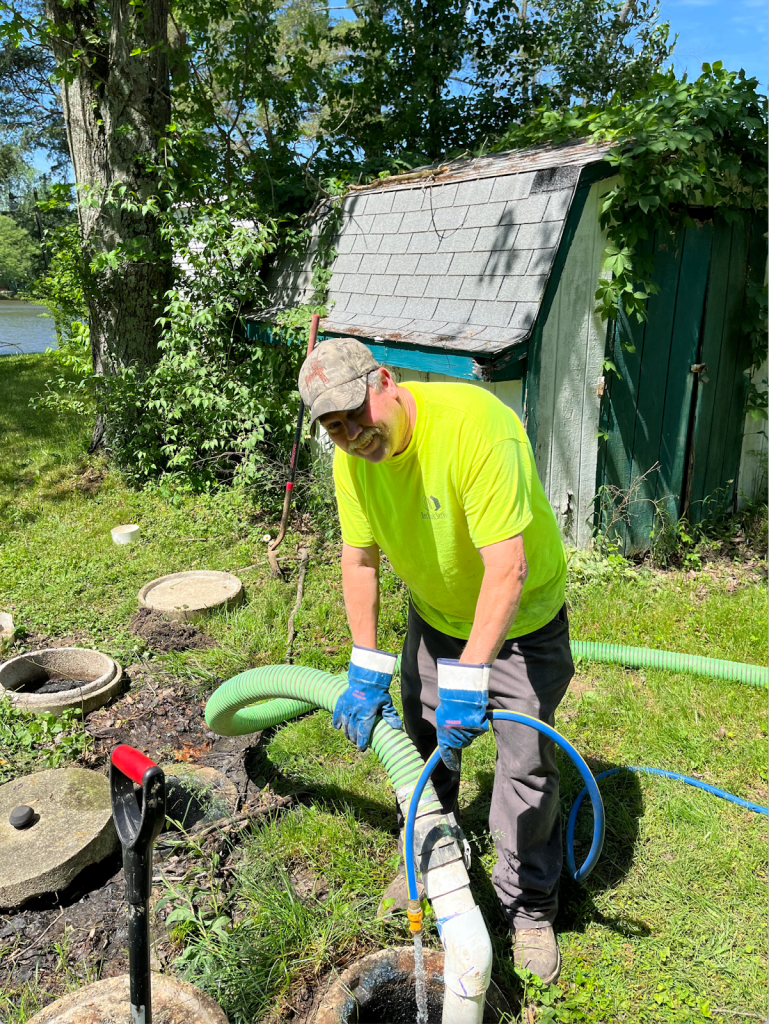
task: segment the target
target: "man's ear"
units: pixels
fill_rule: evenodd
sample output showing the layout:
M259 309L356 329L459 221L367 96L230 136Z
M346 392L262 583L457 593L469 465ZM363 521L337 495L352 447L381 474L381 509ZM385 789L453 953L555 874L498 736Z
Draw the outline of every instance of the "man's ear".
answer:
M380 378L385 384L385 389L388 394L393 395L397 393L397 384L393 375L386 367L380 367Z

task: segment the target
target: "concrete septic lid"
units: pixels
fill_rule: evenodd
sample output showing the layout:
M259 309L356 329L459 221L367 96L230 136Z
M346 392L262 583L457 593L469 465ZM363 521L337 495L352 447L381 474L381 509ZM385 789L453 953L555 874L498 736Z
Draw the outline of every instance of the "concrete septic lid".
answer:
M11 659L0 667L0 697L5 693L14 706L27 711L44 712L60 715L64 710L74 708L86 714L103 705L121 689L122 667L110 657L96 650L68 647L28 652ZM56 693L17 692L23 685L41 674L88 681L84 685Z
M40 772L0 785L0 908L17 907L31 898L66 888L83 869L101 861L116 849L118 842L112 819L108 778L100 773L76 767L71 767ZM34 823L23 829L15 829L9 821L11 812L20 805L30 805L35 813Z
M122 975L97 982L62 997L29 1020L27 1024L126 1024L130 1019L129 975ZM188 982L153 972L151 977L152 1010L153 1024L228 1024L227 1018L218 1005L207 995Z
M172 621L191 621L214 609L230 609L240 604L243 599L243 586L240 580L232 574L223 571L191 570L161 577L146 584L138 593L138 604L156 611Z

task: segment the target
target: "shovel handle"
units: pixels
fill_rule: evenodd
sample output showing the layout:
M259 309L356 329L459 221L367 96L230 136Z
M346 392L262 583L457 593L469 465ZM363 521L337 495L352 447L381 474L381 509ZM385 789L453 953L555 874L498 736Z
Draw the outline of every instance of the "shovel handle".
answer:
M113 750L111 760L116 769L121 772L135 783L141 785L145 773L148 769L158 767L151 759L136 749L126 744L120 744Z

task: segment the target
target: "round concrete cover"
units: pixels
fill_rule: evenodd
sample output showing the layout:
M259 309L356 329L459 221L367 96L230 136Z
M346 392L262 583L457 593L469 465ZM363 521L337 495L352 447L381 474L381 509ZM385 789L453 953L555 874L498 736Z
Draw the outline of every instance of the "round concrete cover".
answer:
M126 1024L130 1021L129 982L128 974L97 982L64 996L31 1019L27 1024ZM208 996L189 983L152 972L151 983L153 1024L229 1024L221 1008Z
M149 582L139 591L138 602L141 607L147 607L160 613L172 621L190 621L214 609L228 609L239 605L243 598L243 586L240 580L232 574L222 571L193 570L168 575Z
M76 767L44 771L9 782L0 787L0 908L16 907L33 897L63 889L85 868L99 862L115 850L118 843L112 820L108 779L99 773ZM9 823L10 813L22 803L31 806L39 820L23 830L18 830Z
M16 706L24 710L38 713L47 712L60 716L65 709L76 709L85 714L103 705L122 688L122 668L114 659L96 650L67 647L27 652L12 659L0 666L0 696L4 695ZM25 683L39 676L41 671L50 677L60 676L66 679L89 680L82 685L56 693L19 692Z

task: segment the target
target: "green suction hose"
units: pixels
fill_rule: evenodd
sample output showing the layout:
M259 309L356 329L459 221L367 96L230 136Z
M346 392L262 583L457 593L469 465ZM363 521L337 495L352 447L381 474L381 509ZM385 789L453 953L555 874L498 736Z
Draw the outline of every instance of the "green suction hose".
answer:
M632 668L650 667L710 677L728 681L736 681L760 687L769 687L769 669L763 666L739 663L695 655L599 642L571 640L570 645L573 657L581 657L589 661L620 664ZM401 658L399 654L396 664L396 672L400 671Z
M320 670L299 666L276 665L246 671L223 683L208 700L205 711L206 722L211 730L221 735L243 735L268 728L318 707L333 711L336 701L347 686L347 675L333 676ZM404 731L394 730L380 718L375 726L370 745L385 769L395 792L405 786L411 791L418 780L424 764L416 749ZM431 785L426 789L419 810L440 812L441 808Z
M589 661L616 663L635 668L650 667L711 677L723 680L736 681L762 687L769 686L769 670L764 666L744 664L694 655L614 644L586 641L570 641L573 657L582 657Z

